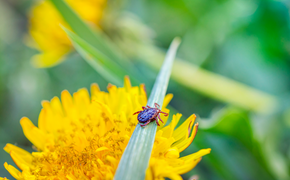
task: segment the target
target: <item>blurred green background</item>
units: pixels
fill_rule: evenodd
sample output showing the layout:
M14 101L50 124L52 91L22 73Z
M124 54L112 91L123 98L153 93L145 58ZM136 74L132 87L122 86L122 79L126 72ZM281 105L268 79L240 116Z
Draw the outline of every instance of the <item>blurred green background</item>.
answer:
M194 89L181 85L179 81L171 80L168 92L175 94L170 106L187 117L194 112L199 116L200 127L197 135L192 145L184 151L182 155L188 154L203 148L212 148L211 154L204 157L202 161L191 171L182 177L189 180L192 175L198 175L200 179L217 180L225 180L290 179L290 52L290 0L136 0L126 0L118 10L129 12L138 17L138 21L148 26L156 46L163 50L167 49L172 39L177 36L182 37L182 43L177 56L182 59L201 68L244 84L266 93L275 97L278 103L275 108L267 113L260 114L214 98ZM6 143L15 144L31 151L31 143L24 137L19 121L21 117L27 116L36 124L41 107L40 102L44 100L49 100L54 96L60 96L61 90L68 89L71 93L82 87L89 87L91 83L97 82L104 91L108 82L90 66L76 53L71 53L66 61L55 67L44 69L35 69L30 62L30 58L38 52L27 46L24 40L28 35L28 13L34 2L30 0L0 0L0 147L4 147ZM151 89L157 71L141 61L131 58L138 70L145 74L147 90ZM7 163L14 164L9 155L4 150L0 150L0 164ZM13 179L4 168L0 165L0 176ZM113 37L114 31L106 31L107 35ZM196 77L189 76L188 80Z

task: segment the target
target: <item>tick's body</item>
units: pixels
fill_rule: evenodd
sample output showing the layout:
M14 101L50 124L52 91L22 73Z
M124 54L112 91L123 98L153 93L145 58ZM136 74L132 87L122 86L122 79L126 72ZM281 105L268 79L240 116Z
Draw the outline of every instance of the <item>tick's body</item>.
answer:
M147 108L149 109L145 109L139 113L137 118L140 123L145 123L149 120L153 118L158 116L159 112L157 111L160 109L154 108Z
M150 122L155 121L159 127L159 119L163 124L163 122L160 117L160 114L158 113L162 113L166 115L164 116L168 116L168 113L163 112L159 109L160 107L156 102L155 104L155 108L149 107L151 106L142 107L143 111L139 111L133 114L133 115L138 114L138 116L137 118L140 123L142 127L148 125Z

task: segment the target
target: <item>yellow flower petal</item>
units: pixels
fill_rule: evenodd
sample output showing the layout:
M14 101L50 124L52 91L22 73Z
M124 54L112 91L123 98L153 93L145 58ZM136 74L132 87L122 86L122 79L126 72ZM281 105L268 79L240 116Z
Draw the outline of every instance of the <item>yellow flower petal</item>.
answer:
M77 92L73 94L74 104L74 106L77 110L79 119L80 118L84 118L86 112L88 107L89 107L90 103L90 97L88 92L87 89L83 88L81 89Z
M50 102L50 105L54 113L58 115L63 116L64 114L62 106L60 101L58 97L53 97Z
M31 166L31 163L33 159L32 155L28 152L18 147L11 144L6 144L6 146L4 148L5 151L8 152L15 163L21 170L26 169L27 169L27 166Z
M193 131L190 137L185 139L180 140L173 145L178 148L180 152L187 148L191 143L195 137L196 134L198 129L198 123L196 124L195 125L193 129Z
M101 147L97 149L96 152L105 151L103 150L108 150L108 148L106 147Z
M189 171L195 167L200 161L202 159L201 157L196 159L195 159L189 162L184 163L184 165L178 166L174 168L174 170L176 174L183 174Z
M29 153L11 144L7 144L4 148L10 155L22 172L11 166L6 163L5 168L17 179L29 180L44 179L69 179L73 180L82 179L90 179L94 180L103 179L112 179L116 170L121 157L138 122L137 117L132 115L135 111L143 109L141 107L146 105L147 99L144 86L132 87L127 77L124 88L118 88L113 85L108 85L108 92L101 91L95 83L91 87L91 97L86 89L81 89L74 93L72 97L68 91L61 92L61 101L56 96L49 101L42 101L43 110L42 108L38 119L39 129L26 117L22 118L20 122L25 135L37 148L38 152ZM190 133L195 117L194 115L188 118L181 126L176 129L175 128L182 114L175 114L169 125L164 127L164 125L158 127L148 169L146 173L146 179L162 179L166 178L177 179L181 179L180 174L187 172L191 169L198 163L202 156L209 153L210 149L202 150L185 157L180 158L180 152L188 146L192 141L196 133L198 124L195 125L192 133ZM166 123L168 117L161 116ZM169 112L164 106L162 111Z
M173 98L173 94L167 94L164 99L162 107L167 107L167 106L172 99Z
M44 132L43 132L33 125L33 124L27 117L23 117L20 121L21 127L22 125L23 131L24 133L27 138L28 139L39 149L44 150L45 146L45 144L46 140L47 140L45 135Z
M190 133L190 131L193 125L196 118L196 117L194 114L192 115L181 125L174 131L173 136L176 140L180 140L180 139L189 137ZM186 133L183 132L188 132Z
M65 114L67 115L71 115L74 116L75 114L73 106L73 101L72 97L68 91L67 90L63 90L65 91L62 91L61 96L61 100Z
M145 176L145 180L154 180L154 174L153 174L153 171L149 168L146 170L146 176ZM149 166L150 167L150 166Z
M9 164L6 162L4 164L5 169L16 179L19 180L17 179L22 179L22 177L21 172L11 165L7 165Z
M91 86L90 90L91 94L92 97L97 96L97 95L100 91L100 89L97 83L93 83Z
M8 143L3 149L8 153L10 153L12 151L22 156L31 156L31 154L25 150L16 146L12 144Z
M42 68L51 67L56 65L64 61L66 57L64 56L70 52L70 49L63 49L62 51L58 51L44 52L40 54L36 55L33 56L31 60L32 65L37 68Z
M181 158L179 159L184 161L184 165L178 166L173 169L179 174L183 174L189 171L195 167L197 163L201 160L201 157L210 153L211 149L209 147L208 149L204 149L200 150L197 152L187 156Z
M168 116L163 115L165 114L160 113L160 116L163 122L164 123L160 122L159 124L161 125L157 127L157 131L163 129L163 128L166 124L168 119ZM162 111L169 114L169 109L163 108Z
M46 110L44 109L43 108L40 112L38 119L38 125L39 129L45 132L49 131L49 129L47 127L46 122L47 124L46 119L47 114L46 116Z
M174 130L182 115L178 113L179 114L173 115L171 122L170 123L170 124L162 129L163 133L163 137L168 138L173 136L175 138L173 135Z
M130 80L128 76L125 76L124 81L124 86L128 92L130 90L132 86L131 87L131 83Z
M153 153L156 152L158 152L158 154L160 153L164 153L166 150L170 148L170 147L173 143L175 141L173 137L167 138L169 139L161 137L157 137L155 140L156 143L155 144ZM151 155L154 156L154 154Z
M21 170L28 169L29 169L29 166L33 166L31 164L32 160L32 156L30 154L29 158L25 157L22 156L12 151L11 150L10 155L14 162Z
M32 9L30 14L29 25L29 31L31 36L35 42L36 48L40 50L41 54L37 55L32 58L32 64L36 67L41 68L54 66L64 61L65 57L72 49L72 45L69 39L63 30L60 26L60 24L68 28L69 27L55 8L49 1L39 1ZM70 0L65 0L79 15L83 19L88 22L94 28L98 27L102 16L106 2L107 1L101 0L84 0L80 1Z
M5 177L4 178L0 177L0 180L10 180Z
M198 152L185 156L181 158L180 159L184 161L191 161L195 159L197 159L205 155L210 153L211 149L209 148L205 149L203 149L198 151Z
M63 120L64 114L59 98L55 97L53 98L52 98L51 102L47 101L42 101L42 105L43 109L41 111L38 119L39 121L38 125L40 130L47 133L54 133L59 129L64 126L65 120Z
M173 147L173 148L168 149L164 155L166 158L173 159L179 158L180 154L179 155L179 151L177 147Z

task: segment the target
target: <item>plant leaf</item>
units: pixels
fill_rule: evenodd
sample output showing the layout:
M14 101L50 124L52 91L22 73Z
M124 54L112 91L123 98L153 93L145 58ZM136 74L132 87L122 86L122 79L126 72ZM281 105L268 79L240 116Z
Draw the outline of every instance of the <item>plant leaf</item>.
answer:
M125 150L122 157L117 169L114 179L117 180L144 180L145 176L146 170L148 166L155 138L156 131L157 127L156 123L151 123L144 127L141 127L140 124L137 125ZM173 63L175 57L176 51L180 43L180 38L175 38L171 44L164 61L160 71L155 82L154 86L148 101L147 105L154 106L154 103L158 103L162 107L164 97L166 92Z
M135 83L139 82L141 80L138 80L129 71L126 71L116 63L104 54L92 46L74 33L64 27L63 28L71 40L75 48L84 59L99 73L106 79L110 82L121 87L123 79L122 78L127 75L131 76L131 81Z
M124 68L128 68L129 69L134 70L132 63L126 59L122 56L121 55L118 48L115 48L114 44L109 40L107 36L103 34L101 30L96 29L92 30L67 4L64 0L50 0L51 2L56 8L61 15L72 30L75 33L81 38L97 49L104 54Z
M258 90L220 75L210 72L192 64L180 59L176 59L172 71L172 79L182 85L191 89L199 92L209 97L241 107L245 109L249 110L263 114L269 114L276 111L279 105L277 98L274 96ZM164 55L159 49L153 46L143 45L145 46L140 46L138 57L145 63L153 68L157 69L161 66Z

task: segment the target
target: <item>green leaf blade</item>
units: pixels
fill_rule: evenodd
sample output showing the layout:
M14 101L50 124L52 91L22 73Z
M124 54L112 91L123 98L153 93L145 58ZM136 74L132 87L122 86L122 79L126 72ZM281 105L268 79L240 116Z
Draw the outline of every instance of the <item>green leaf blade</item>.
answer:
M135 129L125 150L122 157L117 169L114 179L117 180L144 180L145 176L146 170L148 166L155 138L157 127L156 123L151 123L146 126L142 128L139 123ZM164 62L159 73L148 101L147 105L154 106L154 103L158 103L162 108L163 101L167 88L171 72L172 67L175 57L176 51L180 43L180 39L176 37L171 44Z
M175 38L172 43L165 57L165 62L164 62L162 67L161 67L160 71L156 80L150 96L148 100L148 101L147 105L152 106L154 106L154 103L157 103L162 107L164 96L165 98L166 91L167 89L173 63L175 58L172 58L176 56L176 51L180 43L180 39L179 38Z
M122 85L123 77L127 75L131 77L132 82L136 83L140 81L135 78L135 76L128 71L126 71L116 63L104 54L98 50L96 49L84 40L74 33L64 27L63 28L67 34L75 48L84 59L100 74L107 80L112 83L116 85L121 86Z
M111 59L115 61L118 65L124 68L130 69L130 71L134 71L133 64L122 55L118 48L116 48L112 42L110 40L101 30L96 28L97 29L92 30L74 11L64 0L50 0L50 1L55 7L74 33L76 33L79 37L98 50L103 53Z
M96 33L89 28L87 24L83 21L81 19L63 0L50 0L51 2L56 8L70 27L71 27L71 29L83 39L95 47L99 49L103 52L110 53L107 48L103 46L101 39L100 34Z

